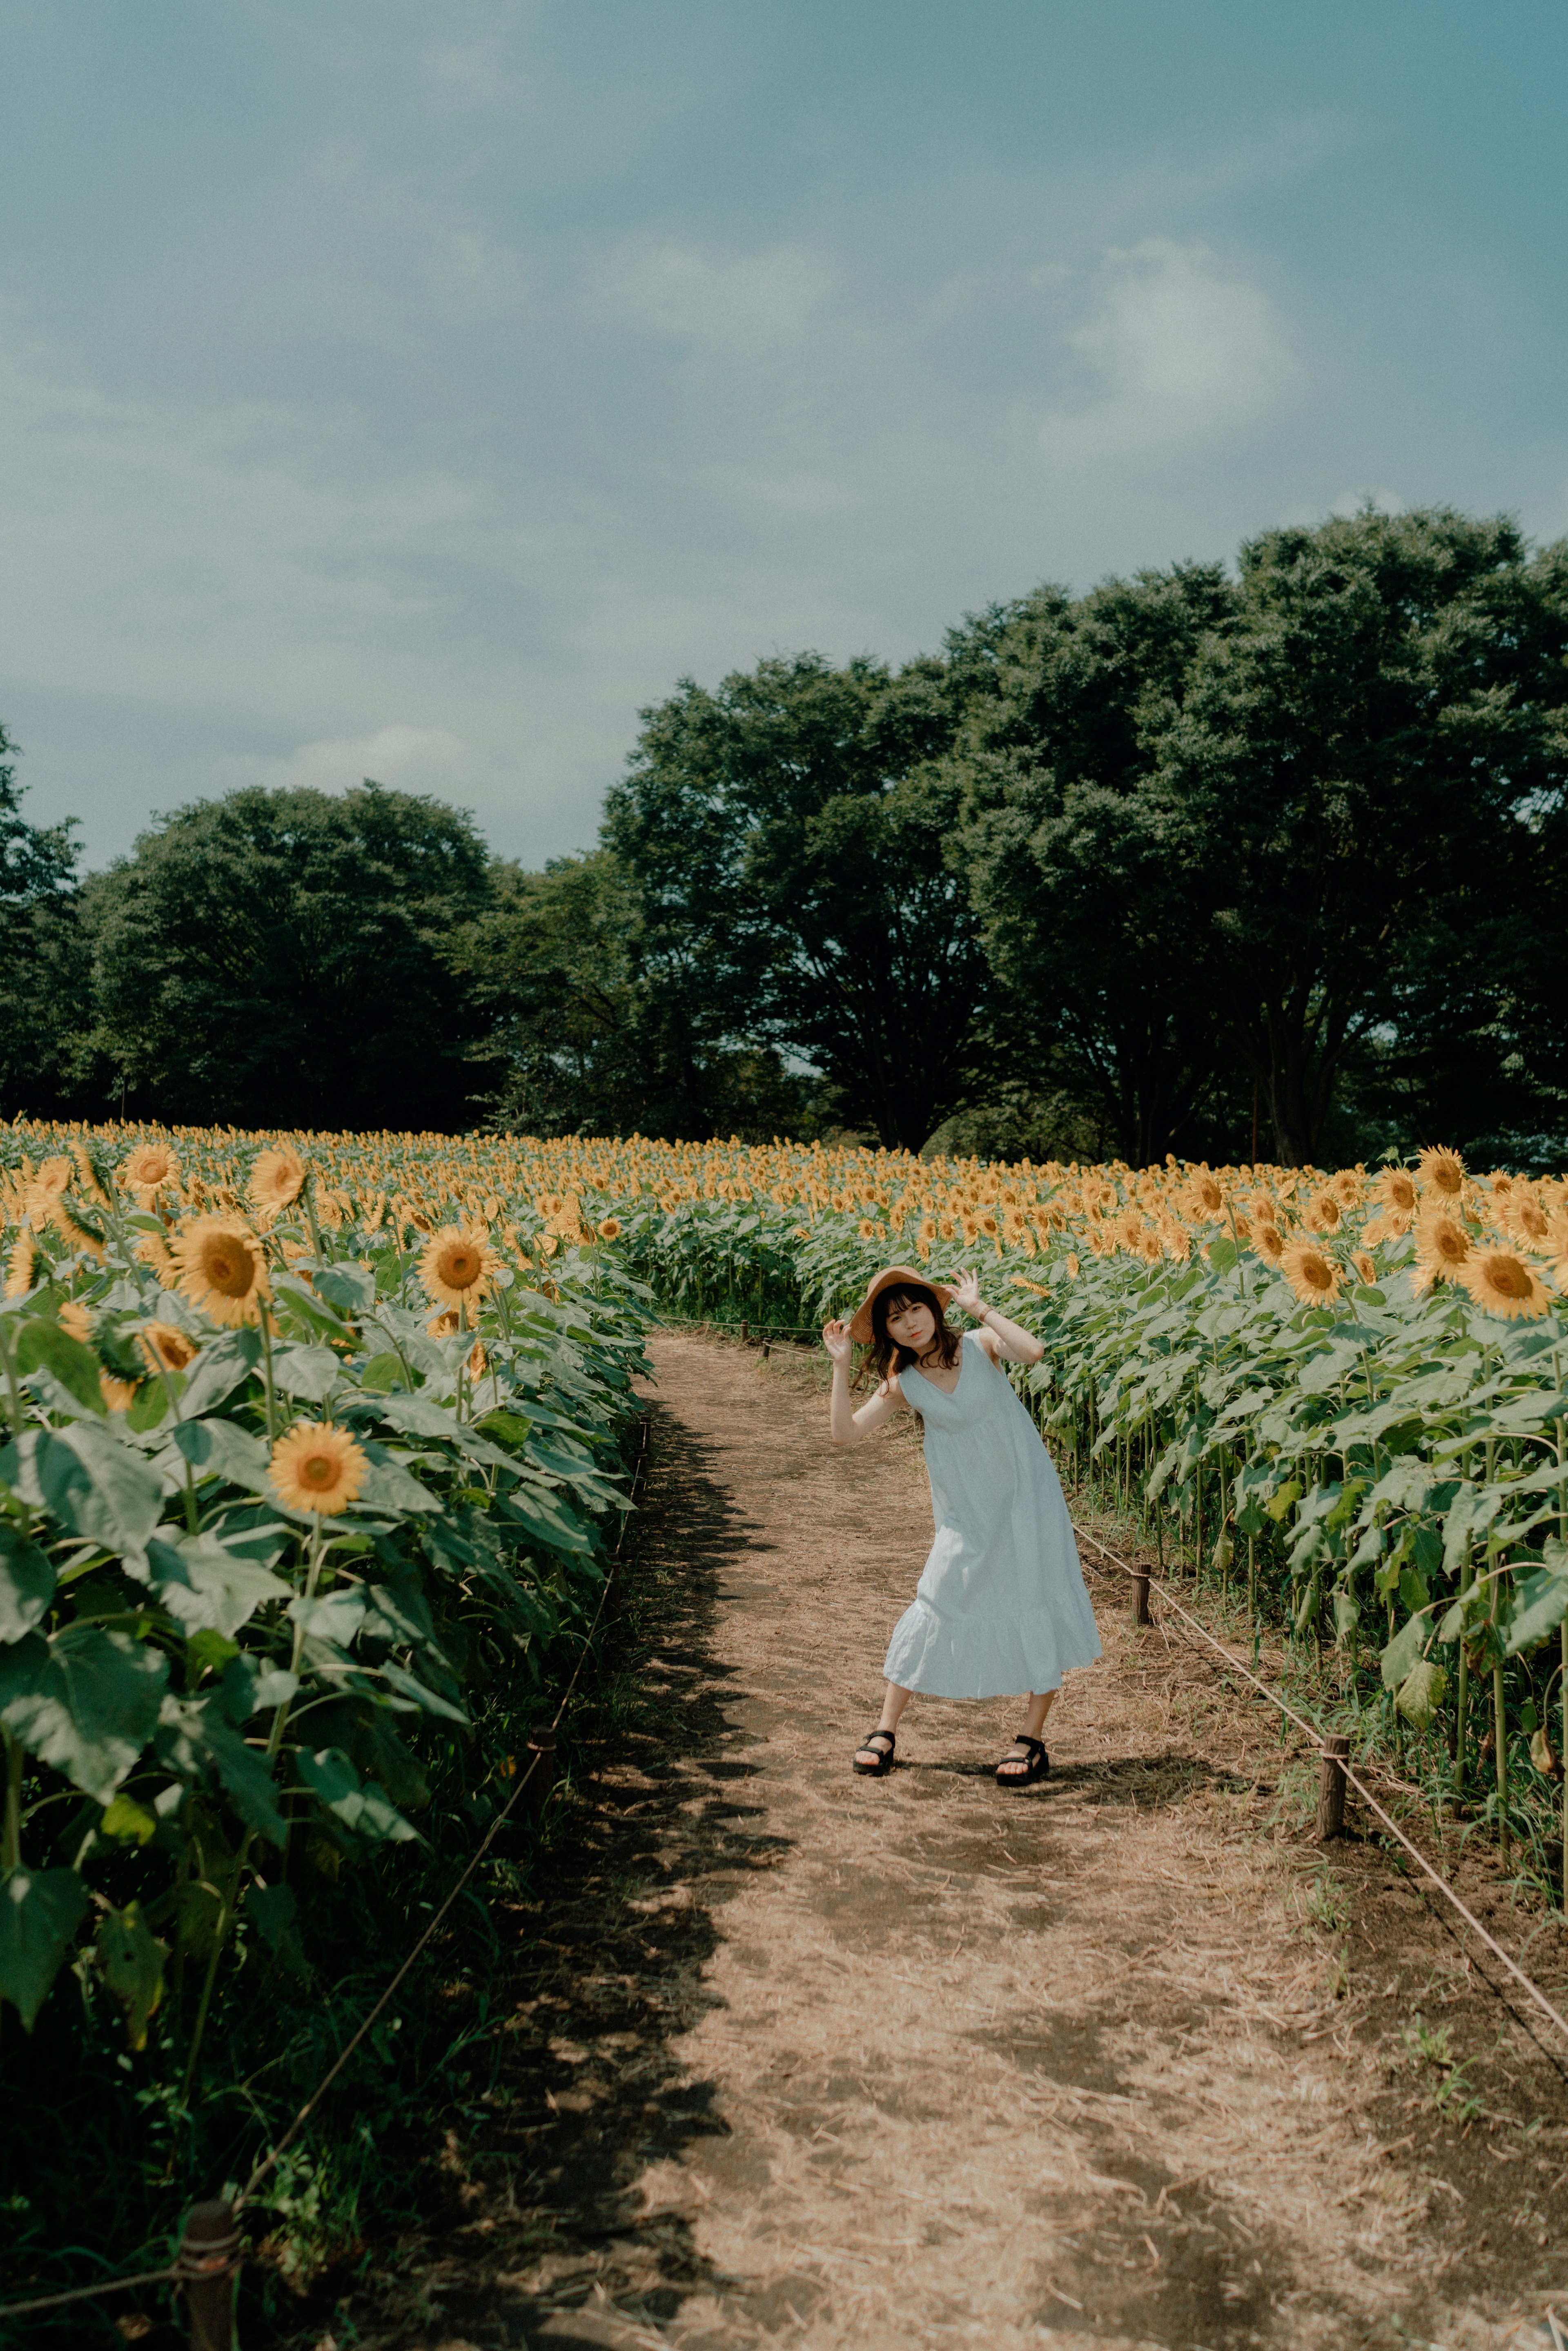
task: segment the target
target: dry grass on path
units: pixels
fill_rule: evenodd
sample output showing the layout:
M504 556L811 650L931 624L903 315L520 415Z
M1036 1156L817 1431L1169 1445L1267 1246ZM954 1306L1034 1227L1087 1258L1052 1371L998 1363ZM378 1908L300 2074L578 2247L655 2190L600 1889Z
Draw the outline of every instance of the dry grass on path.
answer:
M1568 2283L1568 2101L1562 2065L1469 1971L1465 1955L1376 1847L1317 1848L1272 1729L1166 1628L1134 1631L1121 1590L1091 1579L1107 1655L1070 1683L1051 1720L1051 1778L1022 1795L998 1791L989 1770L1015 1725L1009 1705L914 1702L887 1780L853 1779L847 1759L876 1711L881 1654L929 1543L929 1500L910 1433L834 1452L814 1365L668 1332L658 1336L648 1507L634 1580L646 1660L636 1672L554 1886L517 1920L517 1987L488 2126L452 2137L449 2207L354 2302L361 2342L447 2347L572 2342L724 2351L776 2342L821 2351L891 2343L1125 2347L1486 2346L1536 2342L1546 2294Z

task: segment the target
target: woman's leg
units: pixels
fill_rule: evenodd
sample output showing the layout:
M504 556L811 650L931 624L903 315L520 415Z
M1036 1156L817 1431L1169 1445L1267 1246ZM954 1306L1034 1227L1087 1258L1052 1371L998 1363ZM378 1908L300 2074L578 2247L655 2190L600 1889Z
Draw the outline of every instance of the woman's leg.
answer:
M1053 1690L1043 1694L1028 1694L1022 1735L1031 1739L1040 1739L1048 1715L1058 1693ZM1016 1740L998 1764L998 1773L1005 1777L1022 1777L1029 1768L1028 1751Z
M910 1689L889 1682L884 1685L884 1696L877 1730L893 1733L913 1694ZM856 1751L856 1761L870 1760L889 1750L880 1747L873 1747L868 1743Z

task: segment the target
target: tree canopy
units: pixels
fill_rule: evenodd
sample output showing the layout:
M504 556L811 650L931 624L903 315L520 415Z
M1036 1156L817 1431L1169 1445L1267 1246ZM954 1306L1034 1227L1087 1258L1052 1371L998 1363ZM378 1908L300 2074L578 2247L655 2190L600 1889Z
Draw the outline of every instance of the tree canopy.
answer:
M1176 563L1072 594L1051 584L965 619L936 653L903 664L777 654L706 687L687 677L648 710L591 849L536 869L492 858L466 814L371 782L344 795L248 789L158 819L125 859L79 883L69 827L33 829L20 816L12 745L0 731L0 1105L76 1115L120 1109L203 1123L513 1127L680 1136L824 1133L1038 1155L1364 1157L1438 1137L1521 1165L1568 1155L1568 543L1534 550L1512 523L1435 508L1262 532L1235 566Z
M489 862L484 842L462 811L371 783L336 798L317 790L247 789L177 811L140 838L132 853L88 883L83 914L92 942L97 1044L132 1108L188 1123L426 1128L471 1124L483 1083L471 1057L484 1037L484 1019L444 953L447 935L487 903Z

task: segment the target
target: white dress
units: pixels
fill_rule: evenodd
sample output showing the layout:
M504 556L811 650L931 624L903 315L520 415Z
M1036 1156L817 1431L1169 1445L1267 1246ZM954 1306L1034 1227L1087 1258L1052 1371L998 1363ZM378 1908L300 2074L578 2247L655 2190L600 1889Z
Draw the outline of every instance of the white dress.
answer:
M1032 1418L973 1330L961 1344L957 1385L948 1394L911 1366L899 1375L902 1395L921 1417L936 1524L935 1539L913 1602L894 1630L883 1669L886 1679L901 1687L954 1699L1055 1690L1066 1670L1090 1665L1102 1651L1060 1479Z

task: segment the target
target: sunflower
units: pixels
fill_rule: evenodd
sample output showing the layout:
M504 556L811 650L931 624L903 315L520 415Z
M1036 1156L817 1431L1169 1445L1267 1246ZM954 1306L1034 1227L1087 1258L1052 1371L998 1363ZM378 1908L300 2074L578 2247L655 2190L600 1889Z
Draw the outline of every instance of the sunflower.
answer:
M1540 1200L1531 1190L1521 1185L1510 1194L1502 1209L1501 1221L1506 1230L1525 1246L1536 1250L1549 1240L1552 1231L1552 1220Z
M1460 1270L1470 1252L1469 1238L1458 1218L1437 1207L1425 1213L1416 1227L1415 1262L1411 1279L1413 1290L1417 1297L1430 1290L1437 1281L1461 1280Z
M195 1342L176 1326L154 1319L145 1325L139 1335L141 1344L154 1368L168 1371L182 1371L193 1361L199 1351Z
M614 1216L607 1216L600 1221L597 1229L600 1238L605 1241L612 1241L619 1237L622 1228L619 1220Z
M252 1167L249 1183L249 1196L258 1214L269 1222L298 1198L305 1184L307 1172L304 1163L291 1146L285 1144L261 1152Z
M1392 1229L1405 1230L1416 1214L1417 1207L1417 1191L1415 1177L1404 1167L1389 1166L1377 1177L1371 1189L1371 1198L1378 1203L1384 1212L1382 1221ZM1395 1225L1396 1218L1405 1220L1402 1224Z
M82 1343L91 1343L91 1326L88 1308L78 1300L68 1300L59 1308L57 1319L60 1326L70 1337Z
M1375 1287L1378 1277L1378 1270L1371 1251L1364 1248L1354 1252L1352 1261L1359 1280L1365 1287Z
M329 1424L300 1422L272 1447L271 1473L275 1489L285 1508L293 1510L334 1515L348 1507L360 1493L369 1464L363 1450L345 1430Z
M1298 1238L1284 1245L1279 1267L1297 1297L1310 1304L1325 1304L1337 1298L1343 1275L1340 1265L1306 1238Z
M1358 1167L1341 1171L1331 1179L1329 1188L1343 1208L1353 1208L1360 1205L1364 1194L1364 1183L1362 1170Z
M1475 1303L1487 1312L1500 1319L1534 1318L1548 1312L1552 1301L1548 1290L1524 1259L1511 1250L1493 1248L1469 1252L1458 1278Z
M1217 1178L1207 1169L1200 1169L1190 1179L1188 1189L1189 1208L1195 1218L1201 1215L1210 1218L1217 1217L1225 1207L1225 1194Z
M1325 1188L1315 1194L1309 1202L1303 1218L1306 1229L1312 1233L1333 1232L1339 1228L1343 1217L1342 1204L1332 1188Z
M33 1285L36 1253L36 1245L30 1229L24 1225L12 1249L7 1263L5 1295L7 1299L26 1296Z
M133 1255L157 1275L162 1287L169 1288L175 1286L179 1277L179 1267L165 1239L160 1235L146 1234L140 1238L134 1247Z
M1066 1270L1070 1279L1077 1280L1081 1273L1081 1262L1076 1252L1069 1252L1066 1260Z
M429 1296L440 1305L456 1309L476 1301L485 1293L491 1277L499 1269L500 1259L489 1245L487 1233L481 1228L444 1227L433 1237L421 1257L420 1276Z
M1428 1147L1421 1153L1416 1172L1417 1184L1422 1191L1437 1194L1447 1200L1457 1200L1462 1193L1465 1181L1464 1163L1458 1154L1445 1147Z
M145 1200L166 1184L177 1184L180 1174L179 1161L171 1148L163 1144L144 1143L133 1148L119 1171L120 1184Z
M1272 1268L1279 1269L1287 1244L1285 1230L1272 1215L1254 1219L1251 1234L1251 1246L1255 1253Z
M859 1237L863 1239L871 1239L877 1236L881 1228L875 1222L867 1217L862 1217L859 1221L857 1229Z
M233 1217L207 1216L181 1226L175 1234L172 1254L180 1277L181 1292L217 1323L232 1327L258 1321L262 1299L270 1293L261 1247L254 1234Z
M46 1219L56 1202L70 1185L74 1173L71 1161L62 1154L43 1159L28 1183L26 1197L27 1208Z

